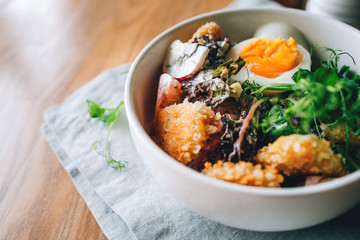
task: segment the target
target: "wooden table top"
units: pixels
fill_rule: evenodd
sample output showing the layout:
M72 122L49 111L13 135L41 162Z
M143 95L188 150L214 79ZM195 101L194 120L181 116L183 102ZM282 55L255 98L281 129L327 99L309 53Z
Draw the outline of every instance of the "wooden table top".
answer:
M157 35L169 27L183 20L196 15L225 7L232 0L202 0L198 1L188 0L177 1L161 0L142 0L138 1L122 0L50 0L46 1L34 0L0 1L0 122L0 239L107 239L84 201L77 191L68 175L41 133L39 128L43 123L43 111L50 106L60 103L68 96L104 70L133 61L142 48ZM294 6L300 1L286 1L290 5Z

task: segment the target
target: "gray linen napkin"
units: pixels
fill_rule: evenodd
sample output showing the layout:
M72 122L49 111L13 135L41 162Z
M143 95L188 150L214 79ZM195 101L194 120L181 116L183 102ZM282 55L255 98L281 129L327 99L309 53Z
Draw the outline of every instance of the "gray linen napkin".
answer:
M360 205L337 219L314 227L296 231L267 233L249 231L225 226L202 217L192 212L165 192L148 173L137 153L132 141L124 111L122 111L111 133L111 154L116 159L125 159L129 162L128 167L120 171L109 167L104 159L95 152L92 145L96 141L105 139L107 125L89 117L85 100L89 99L103 106L110 107L116 107L123 98L123 90L129 63L114 69L105 71L72 95L63 103L45 110L44 117L46 122L42 127L42 132L58 157L102 229L109 239L300 239L359 239L360 233L358 222L360 215ZM254 1L257 5L265 0ZM243 4L245 0L237 2Z
M124 110L120 115L111 134L111 153L114 158L122 158L129 161L129 166L121 171L109 167L104 159L94 151L92 143L98 140L105 140L107 125L89 117L85 100L89 99L105 107L115 107L123 98L123 90L127 71L131 65L127 64L114 69L104 72L76 92L63 103L46 110L44 115L46 122L42 128L43 133L73 180L75 185L87 204L102 229L109 239L252 239L296 239L300 238L333 239L354 239L360 236L358 221L360 214L360 206L339 218L324 224L307 229L287 232L262 233L232 228L219 224L193 213L166 193L154 180L149 174L138 155L132 141Z

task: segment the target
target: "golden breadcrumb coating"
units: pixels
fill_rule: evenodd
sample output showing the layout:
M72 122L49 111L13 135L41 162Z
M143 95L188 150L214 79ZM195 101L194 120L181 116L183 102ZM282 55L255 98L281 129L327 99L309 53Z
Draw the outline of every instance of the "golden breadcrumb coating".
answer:
M193 35L189 42L194 42L195 38L197 38L201 36L208 36L210 40L215 41L217 41L222 40L223 36L223 34L222 30L220 26L214 22L210 22L203 25L199 28L197 30ZM199 43L204 43L200 40L198 40Z
M244 185L262 187L280 187L280 184L283 182L284 178L281 174L278 174L277 170L269 166L265 166L264 168L259 164L254 166L252 163L248 162L241 161L237 163L226 162L219 161L213 165L208 162L205 163L205 167L202 171L202 173L208 176L219 179L225 181Z
M341 143L344 144L346 140L346 133L345 124L333 126L326 124L320 123L320 127L322 130L324 137L326 137L333 144L337 143ZM350 130L349 133L349 143L351 147L355 149L360 148L360 136L355 136L355 135L354 131Z
M203 103L199 102L191 103L186 100L182 103L169 106L160 110L155 122L155 134L154 139L162 148L165 151L171 156L182 163L187 164L198 156L201 150L205 145L210 135L214 134L221 130L221 125L220 114L215 114L212 109L208 107Z
M270 165L288 176L301 174L310 175L318 174L332 176L338 176L342 171L341 157L334 154L330 147L330 143L324 139L320 139L315 135L304 135L294 134L287 136L283 136L279 138L273 143L259 150L254 159L256 162L267 165Z

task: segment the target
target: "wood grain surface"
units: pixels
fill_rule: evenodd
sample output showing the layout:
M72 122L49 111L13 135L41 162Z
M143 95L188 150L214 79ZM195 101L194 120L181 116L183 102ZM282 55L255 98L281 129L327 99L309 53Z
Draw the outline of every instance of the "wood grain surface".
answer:
M68 96L103 71L134 60L142 48L154 37L169 27L185 19L196 15L225 7L232 0L184 0L180 1L160 0L22 0L0 0L0 157L0 239L106 239L106 238L87 206L41 133L40 128L43 122L43 111L50 106L60 103ZM298 7L299 1L284 1L289 6Z

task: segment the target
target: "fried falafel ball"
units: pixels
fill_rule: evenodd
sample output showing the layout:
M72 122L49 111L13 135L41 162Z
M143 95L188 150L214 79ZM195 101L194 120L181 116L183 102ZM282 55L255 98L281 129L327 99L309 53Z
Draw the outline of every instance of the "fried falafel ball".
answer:
M207 23L198 28L197 30L193 35L189 42L195 42L195 38L196 39L199 41L197 42L202 43L204 42L200 39L198 39L198 38L202 36L206 36L212 41L219 41L223 39L223 32L221 28L217 23L213 22L208 22L210 23Z
M266 146L259 150L254 158L254 161L265 165L270 165L286 175L316 175L337 176L341 174L343 169L342 166L341 157L333 152L330 147L330 143L324 139L320 139L315 135L304 135L295 134L287 136L283 136L279 138L273 143Z
M251 186L264 187L273 187L271 188L280 187L281 182L283 182L284 178L281 174L278 174L278 171L270 166L262 167L260 164L254 165L250 162L239 161L238 163L226 162L219 161L213 165L208 162L205 163L205 167L202 171L202 173L208 176L221 180L238 184Z
M220 114L215 114L211 108L200 102L191 103L186 100L182 103L169 106L160 110L155 122L155 134L154 139L162 148L165 151L171 156L180 162L186 165L199 156L202 149L206 149L207 140L214 134L221 131L222 125Z

